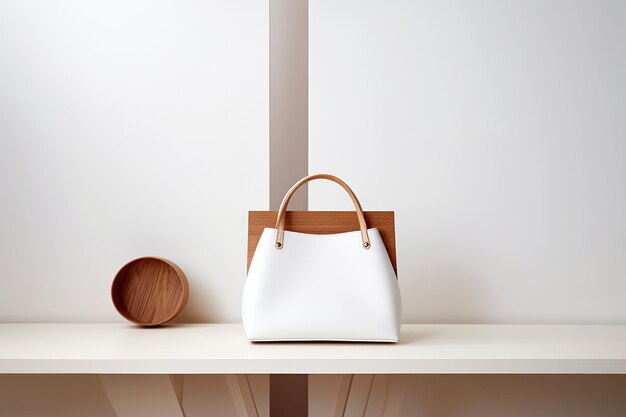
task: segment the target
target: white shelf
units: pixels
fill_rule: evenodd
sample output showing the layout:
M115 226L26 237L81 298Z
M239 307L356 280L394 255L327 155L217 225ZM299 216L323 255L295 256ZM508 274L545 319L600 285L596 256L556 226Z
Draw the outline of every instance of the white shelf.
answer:
M581 373L626 374L626 326L499 325L403 325L401 341L397 344L317 343L283 343L253 344L246 339L241 324L180 324L151 329L122 324L0 324L0 373L191 374L294 373L310 374L445 373L480 374L503 373Z

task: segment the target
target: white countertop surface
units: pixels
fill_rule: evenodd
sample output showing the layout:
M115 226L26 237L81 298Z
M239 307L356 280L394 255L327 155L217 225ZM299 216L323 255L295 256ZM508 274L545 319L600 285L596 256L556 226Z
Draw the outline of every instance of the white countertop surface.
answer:
M241 324L174 324L156 328L141 328L128 324L0 324L0 373L103 373L212 374L251 373L367 373L458 373L462 374L525 373L581 373L626 374L626 326L514 325L403 325L401 338L398 344L331 343L252 343L246 340Z

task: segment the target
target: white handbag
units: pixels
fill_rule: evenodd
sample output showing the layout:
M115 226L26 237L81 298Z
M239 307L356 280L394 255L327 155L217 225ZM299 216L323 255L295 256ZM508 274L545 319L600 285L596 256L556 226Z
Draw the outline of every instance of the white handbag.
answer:
M290 189L283 200L278 212L274 228L264 228L253 255L244 288L242 302L242 319L247 337L253 341L337 341L398 342L401 316L401 300L395 272L378 229L367 229L364 214L359 202L350 188L339 178L326 174L318 174L303 178ZM325 234L299 233L285 230L285 217L290 198L299 187L313 179L328 179L341 185L350 196L354 204L360 230L343 233Z

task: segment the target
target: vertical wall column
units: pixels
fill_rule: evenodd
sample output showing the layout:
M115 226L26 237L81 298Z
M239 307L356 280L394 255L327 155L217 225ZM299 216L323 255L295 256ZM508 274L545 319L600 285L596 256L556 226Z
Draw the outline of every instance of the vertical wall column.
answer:
M270 126L270 209L277 210L284 195L295 182L308 174L308 0L270 0L269 52ZM308 416L308 375L272 375L270 379L270 413L272 417ZM290 210L306 210L308 205L308 189L303 187L290 201Z
M308 174L308 0L270 0L269 50L270 150L270 209L277 210L284 195L295 182ZM304 187L291 200L290 206L291 210L307 210L308 192Z

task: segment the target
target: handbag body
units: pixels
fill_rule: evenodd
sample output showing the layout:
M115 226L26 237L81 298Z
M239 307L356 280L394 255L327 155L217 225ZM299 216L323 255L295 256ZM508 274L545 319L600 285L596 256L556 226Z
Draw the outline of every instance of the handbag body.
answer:
M295 184L286 195L278 212L264 211L249 212L248 246L248 273L242 297L242 321L248 338L253 341L334 341L397 342L399 335L401 308L400 295L396 277L394 219L393 212L364 212L352 190L340 179L328 174L318 174L304 178ZM355 212L286 212L291 197L300 186L314 179L331 180L341 185L351 198L355 206Z

